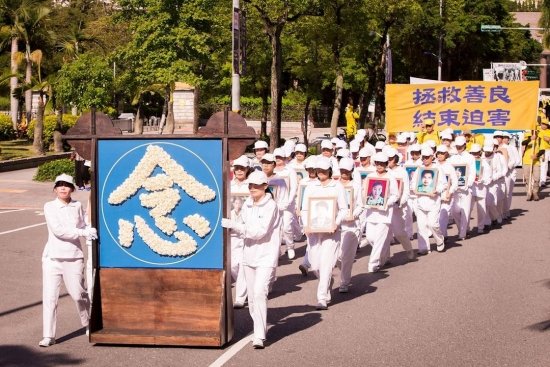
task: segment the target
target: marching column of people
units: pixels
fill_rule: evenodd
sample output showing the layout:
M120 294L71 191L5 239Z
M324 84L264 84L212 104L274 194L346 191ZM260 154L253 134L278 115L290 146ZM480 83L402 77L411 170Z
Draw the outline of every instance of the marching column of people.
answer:
M305 144L288 143L270 153L266 142L258 141L254 144L254 157L241 156L233 162L232 194L242 195L247 182L251 194L260 185L264 185L269 202L270 221L262 224L260 232L248 231L248 227L256 225L258 218L252 219L250 214L258 215L255 200L246 199L239 215L232 211L231 218L224 219L224 226L231 229L233 278L235 282L235 308L242 308L248 292L250 313L254 322L254 348L262 348L266 335L267 295L275 279L275 270L282 245L291 261L295 258L294 242L305 233L306 251L298 266L303 277L312 272L318 279L315 309L327 310L330 303L334 268L339 270L338 292L346 293L352 290L352 267L359 247L371 246L367 268L358 271L375 272L382 270L392 257L390 243L401 243L408 261L417 261L417 256L430 254L433 248L442 253L450 242L464 241L474 233L480 235L497 228L510 219L514 186L518 175L516 167L523 162L523 173L528 183L528 200L539 200L538 192L542 181L540 163L547 164L546 151L550 144L550 134L544 133L550 123L542 124L540 131L526 132L522 141L512 141L512 135L505 131L496 131L490 136L465 131L461 134L450 129L439 132L435 131L433 121L426 118L422 132L417 134L405 132L393 137L391 145L379 140L374 146L368 142L366 130L359 130L349 142L336 138L322 140L318 156L309 154ZM261 265L250 256L263 253L262 244L269 247L269 260ZM265 174L254 186L246 177L247 171ZM449 230L456 223L456 237L449 238ZM476 214L477 224L469 225L473 210ZM247 260L247 246L257 249L249 252ZM521 154L517 147L520 143L523 148ZM244 282L239 278L244 274ZM416 220L416 233L413 225Z

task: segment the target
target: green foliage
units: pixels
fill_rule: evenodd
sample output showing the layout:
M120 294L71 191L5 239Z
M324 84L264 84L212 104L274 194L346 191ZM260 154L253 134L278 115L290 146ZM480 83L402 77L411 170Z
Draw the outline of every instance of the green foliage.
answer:
M43 141L45 146L49 146L53 141L53 134L56 128L57 120L57 115L48 115L44 117L44 130ZM78 116L64 114L62 120L61 133L65 133L68 129L75 125L78 118ZM34 126L37 120L33 119L28 126L27 131L27 136L29 140L33 140L34 136Z
M2 114L0 114L0 140L10 140L14 138L15 138L16 134L15 130L13 128L12 122L10 116Z
M36 181L53 181L59 175L64 173L73 176L75 170L74 161L67 159L59 159L53 161L47 162L39 166L36 174L33 179Z
M59 72L57 81L54 83L57 98L64 104L77 106L80 110L84 110L94 107L102 109L109 105L112 98L111 92L113 87L113 72L109 64L105 58L98 55L87 54L83 54L74 61L64 65Z

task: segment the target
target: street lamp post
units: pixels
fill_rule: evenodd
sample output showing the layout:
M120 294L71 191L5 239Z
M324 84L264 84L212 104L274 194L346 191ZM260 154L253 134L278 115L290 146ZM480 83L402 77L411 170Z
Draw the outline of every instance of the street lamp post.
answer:
M442 43L443 37L442 33L440 33L439 38L439 43L437 59L438 59L438 81L442 81ZM439 11L440 17L442 20L443 16L443 0L440 0L439 5Z
M426 51L422 52L426 55L430 55L433 56L437 59L438 63L438 81L441 81L442 79L442 65L441 48L438 55L432 52Z
M241 108L240 105L240 45L241 40L240 33L240 7L239 0L233 0L232 46L232 94L231 92L232 111L239 113Z

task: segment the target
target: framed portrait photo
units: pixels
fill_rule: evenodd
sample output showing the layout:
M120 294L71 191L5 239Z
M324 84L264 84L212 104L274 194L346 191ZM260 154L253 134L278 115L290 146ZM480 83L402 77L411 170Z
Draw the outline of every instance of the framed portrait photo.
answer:
M304 209L304 194L305 190L308 185L306 184L300 184L299 183L298 188L296 203L296 211L299 216L300 212Z
M308 205L307 220L307 225L304 232L311 233L332 233L336 228L337 197L309 197L307 204Z
M414 192L418 195L428 195L433 194L436 190L436 182L437 184L439 170L433 166L432 168L418 167L416 181L414 184Z
M479 182L480 181L483 174L483 167L481 163L481 159L476 159L475 161L476 171L475 182Z
M231 193L230 196L230 205L232 213L233 211L237 214L239 214L242 208L245 201L250 195L249 193Z
M468 165L466 164L453 164L458 180L458 187L465 187L466 185L466 180L468 173Z
M302 169L299 168L295 169L296 175L297 173L297 179L299 183L302 179L303 179L308 177L309 175L306 169Z
M403 192L403 179L399 178L396 178L399 195L400 198Z
M268 180L268 188L272 194L275 201L277 201L281 195L288 194L288 187L289 187L288 183L289 179L286 177L274 176Z
M386 178L368 177L365 184L366 189L365 202L365 206L370 208L374 208L384 210L387 208L387 200L389 192L389 179Z
M347 213L346 220L352 220L354 219L353 215L354 207L354 193L353 186L345 186L344 189L345 189L345 193L347 208Z
M406 165L402 166L404 167L406 171L409 178L409 182L412 182L414 173L418 168L418 166L416 165Z
M362 183L364 181L370 172L366 171L359 171Z

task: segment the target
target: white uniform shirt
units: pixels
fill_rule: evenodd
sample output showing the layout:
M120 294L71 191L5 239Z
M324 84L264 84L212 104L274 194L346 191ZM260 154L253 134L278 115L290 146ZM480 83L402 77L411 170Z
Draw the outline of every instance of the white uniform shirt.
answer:
M495 152L493 155L492 163L493 165L493 181L496 181L501 179L505 177L508 171L508 166L506 160L506 159L501 153Z
M340 183L344 188L344 191L348 187L353 187L353 205L352 216L355 209L363 207L362 192L362 186L360 181L355 180L351 180L344 184L342 180ZM351 220L344 219L342 222L342 230L349 229L355 229L358 223L355 218ZM347 203L347 197L346 200Z
M484 157L480 159L481 169L481 177L474 183L472 191L473 196L480 198L485 198L486 196L488 186L491 185L492 179L492 172L491 161L484 158Z
M389 179L389 184L386 188L386 190L389 190L386 201L386 210L375 208L367 208L366 213L366 222L375 223L383 223L390 224L392 219L393 211L393 205L398 201L399 197L399 192L397 186L397 182L393 174L386 172L380 175L376 172L372 172L374 173L370 173L368 177L377 178L385 178ZM368 196L366 182L365 180L363 188L363 195Z
M347 203L346 201L344 187L335 180L330 179L329 183L323 186L319 180L315 181L306 187L304 193L304 206L301 212L302 221L305 229L308 225L309 199L311 197L336 197L336 216L335 223L337 227L340 225L347 215Z
M238 225L238 230L244 239L243 264L252 267L276 267L278 263L279 249L281 243L280 232L280 226L281 222L278 208L275 202L268 193L258 203L254 203L252 198L248 198L243 205L242 216L244 224Z
M235 178L230 182L230 194L249 194L250 192L248 186L248 181L245 179L244 181L240 181ZM231 207L231 219L236 222L243 223L242 216L242 206L241 209L238 213ZM231 231L231 237L240 237L235 231Z
M444 172L442 171L441 167L434 164L427 169L434 170L438 170L438 174L435 191L438 195L431 197L427 195L417 195L416 200L416 204L419 209L426 211L439 210L441 206L441 193L447 189L447 184L445 180ZM419 170L416 170L413 175L413 182L417 182Z
M387 171L390 173L397 179L401 180L401 186L398 190L400 196L397 202L400 206L404 206L407 202L410 196L410 182L409 177L405 169L401 166L397 166Z
M457 191L465 191L472 187L473 183L474 184L476 172L475 161L475 157L471 154L465 150L461 153L456 154L451 156L448 160L449 163L454 164L468 164L468 169L467 176L465 181L466 185L465 187L459 187Z
M440 166L445 176L445 177L449 176L449 181L447 181L447 190L444 191L448 194L447 203L458 188L458 177L454 167L448 161L442 162L444 163L437 162L436 165ZM444 192L442 196L446 195Z
M80 242L79 229L86 228L84 211L80 202L73 200L67 204L56 198L55 200L48 202L44 205L44 215L47 223L48 233L48 239L43 252L43 257L55 259L79 259L84 257Z
M298 186L298 182L297 175L294 169L284 166L286 167L280 168L276 167L274 173L279 177L284 178L288 185L287 191L284 199L278 197L277 202L280 208L287 208L295 203Z

